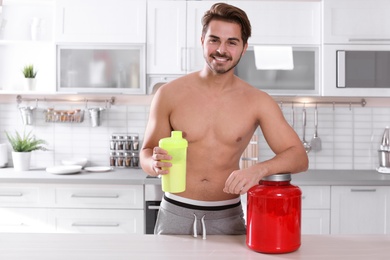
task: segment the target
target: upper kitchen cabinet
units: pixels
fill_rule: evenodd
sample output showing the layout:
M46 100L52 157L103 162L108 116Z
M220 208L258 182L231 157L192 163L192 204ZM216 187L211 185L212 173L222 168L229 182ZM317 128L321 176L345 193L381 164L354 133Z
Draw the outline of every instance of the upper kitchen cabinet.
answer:
M301 45L320 45L321 19L321 1L311 1L228 1L228 3L236 6L244 10L247 14L252 26L252 35L249 39L249 44L262 44Z
M324 0L324 44L351 44L372 43L376 44L381 43L386 44L390 43L390 1L384 0L378 0L374 2L362 0Z
M203 59L201 43L201 19L205 11L208 10L215 1L148 1L147 44L147 74L184 74L188 72L198 70L202 68L204 59Z
M37 81L34 91L40 91L49 92L54 90L55 80L55 48L53 40L54 8L54 1L50 0L3 0L0 15L0 93L16 93L27 90L25 86L25 79L22 73L24 66L31 64L38 72L36 77Z
M109 1L101 0L56 0L56 31L55 35L56 41L60 43L64 42L105 43L145 43L146 39L146 1L126 0L113 0Z

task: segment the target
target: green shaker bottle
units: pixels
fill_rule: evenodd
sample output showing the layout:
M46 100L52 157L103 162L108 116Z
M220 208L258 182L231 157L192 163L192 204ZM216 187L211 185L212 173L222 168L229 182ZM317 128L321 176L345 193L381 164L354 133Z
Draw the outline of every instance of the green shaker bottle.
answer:
M185 191L186 185L186 159L188 143L186 139L182 138L182 131L172 131L170 137L160 139L159 143L159 147L167 151L173 158L168 162L172 162L172 167L169 168L169 173L165 175L162 175L162 190L165 192L177 193Z

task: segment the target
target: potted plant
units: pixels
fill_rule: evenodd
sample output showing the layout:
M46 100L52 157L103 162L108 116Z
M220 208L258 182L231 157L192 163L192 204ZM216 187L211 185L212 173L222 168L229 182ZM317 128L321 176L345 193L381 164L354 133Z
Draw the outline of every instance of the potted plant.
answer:
M26 90L35 90L36 82L36 78L37 72L32 64L24 66L24 67L22 71L26 81Z
M17 171L25 171L29 170L30 166L31 152L37 150L48 150L42 145L46 144L46 141L41 139L37 139L35 136L31 134L31 131L27 134L24 132L22 137L16 130L14 136L5 131L6 136L12 147L12 156L14 168Z

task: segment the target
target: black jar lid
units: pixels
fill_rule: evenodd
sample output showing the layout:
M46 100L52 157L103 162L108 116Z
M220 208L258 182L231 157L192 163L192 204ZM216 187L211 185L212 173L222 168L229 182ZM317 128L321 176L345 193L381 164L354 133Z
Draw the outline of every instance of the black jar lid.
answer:
M285 173L281 174L276 174L264 177L263 179L262 177L262 180L267 181L291 181L291 174L289 173Z

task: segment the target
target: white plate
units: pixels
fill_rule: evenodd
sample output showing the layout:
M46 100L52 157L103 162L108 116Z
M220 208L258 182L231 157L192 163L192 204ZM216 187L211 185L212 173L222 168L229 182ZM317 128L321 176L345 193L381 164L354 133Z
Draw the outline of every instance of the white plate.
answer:
M46 168L46 171L53 174L72 174L80 172L82 168L82 166L78 165L63 165L59 166L55 166Z
M107 166L96 166L94 167L86 167L85 170L91 172L104 172L111 171L112 169L111 167Z

